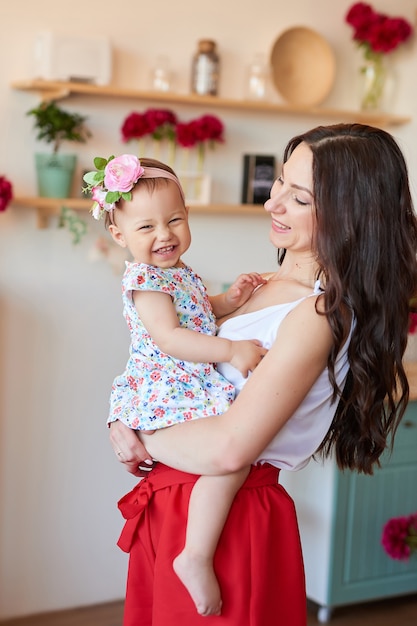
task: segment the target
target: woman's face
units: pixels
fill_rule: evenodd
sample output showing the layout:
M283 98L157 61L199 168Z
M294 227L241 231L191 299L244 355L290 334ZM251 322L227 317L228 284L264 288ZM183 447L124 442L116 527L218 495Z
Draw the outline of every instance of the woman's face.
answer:
M312 175L313 155L309 146L302 142L295 149L287 161L283 166L281 174L272 186L270 199L265 202L265 210L271 214L272 222L270 238L275 247L300 252L311 252L313 232L315 224L315 214L313 196L313 179Z

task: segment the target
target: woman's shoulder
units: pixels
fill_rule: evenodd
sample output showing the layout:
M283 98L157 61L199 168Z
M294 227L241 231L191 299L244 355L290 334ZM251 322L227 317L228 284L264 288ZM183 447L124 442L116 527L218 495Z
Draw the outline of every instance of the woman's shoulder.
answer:
M323 349L327 350L333 342L333 338L331 328L327 317L324 313L321 294L319 294L315 297L308 297L303 299L294 306L288 313L282 321L280 329L281 333L280 340L288 341L294 347L295 342L301 351L309 349L313 351Z

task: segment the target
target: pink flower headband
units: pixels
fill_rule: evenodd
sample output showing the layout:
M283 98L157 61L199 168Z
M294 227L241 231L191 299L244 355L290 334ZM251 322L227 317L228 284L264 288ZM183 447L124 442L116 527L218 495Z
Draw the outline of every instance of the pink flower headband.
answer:
M83 188L83 192L91 192L94 203L91 210L93 217L98 220L103 216L105 211L109 212L113 211L117 202L121 199L130 201L132 197L131 191L140 178L165 178L173 181L177 184L184 202L185 202L184 192L177 177L164 169L153 167L142 167L139 159L135 155L125 154L118 157L110 156L107 160L100 157L94 158L95 171L87 172L82 179L88 184Z

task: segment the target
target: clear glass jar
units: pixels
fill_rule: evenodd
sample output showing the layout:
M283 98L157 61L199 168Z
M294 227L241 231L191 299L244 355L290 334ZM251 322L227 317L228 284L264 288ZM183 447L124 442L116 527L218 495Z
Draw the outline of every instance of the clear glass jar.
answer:
M191 92L201 95L218 95L220 61L216 48L216 43L212 40L205 39L198 42L198 49L192 61Z
M170 91L171 87L172 87L171 82L172 78L169 64L169 60L167 56L161 56L163 55L157 57L155 67L153 68L151 78L152 88L157 91L161 91L165 92Z
M262 100L267 99L269 90L269 78L270 70L265 55L261 54L256 54L253 59L247 71L246 97L251 100Z

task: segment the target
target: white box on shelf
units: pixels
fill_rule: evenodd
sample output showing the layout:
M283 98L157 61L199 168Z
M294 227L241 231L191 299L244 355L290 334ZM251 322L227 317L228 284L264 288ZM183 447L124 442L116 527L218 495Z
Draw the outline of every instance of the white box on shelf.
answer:
M105 38L84 38L60 35L49 32L42 32L37 35L35 40L34 63L33 73L35 78L51 80L86 82L101 85L107 85L111 83L112 61L112 52L109 40Z

